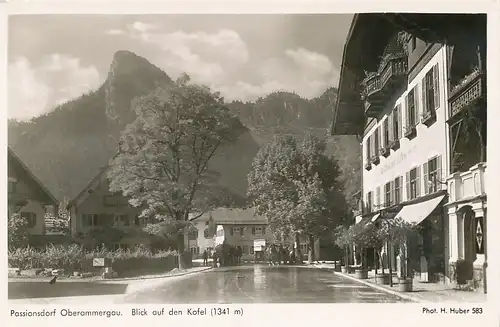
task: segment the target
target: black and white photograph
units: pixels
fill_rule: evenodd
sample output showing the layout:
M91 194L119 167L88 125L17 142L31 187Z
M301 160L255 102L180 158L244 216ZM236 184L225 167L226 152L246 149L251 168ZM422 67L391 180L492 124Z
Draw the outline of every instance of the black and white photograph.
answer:
M452 303L475 303L466 310L480 310L487 299L489 279L498 279L498 273L488 274L487 189L492 181L487 161L487 13L369 13L211 14L70 14L9 15L7 24L8 214L8 299L11 304L111 305L116 304ZM449 306L450 315L465 309Z

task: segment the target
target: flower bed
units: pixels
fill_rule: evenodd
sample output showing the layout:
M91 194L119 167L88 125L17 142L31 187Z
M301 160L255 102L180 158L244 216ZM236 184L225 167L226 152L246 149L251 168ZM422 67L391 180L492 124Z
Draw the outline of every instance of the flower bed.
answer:
M65 271L77 271L84 272L99 271L101 267L93 267L93 258L104 258L109 260L112 264L113 269L118 272L129 272L139 270L149 271L153 272L170 270L178 266L178 261L177 252L173 251L165 251L153 252L146 248L140 248L136 250L120 250L116 251L102 250L86 251L81 245L59 246L49 245L42 251L31 248L21 248L8 252L8 262L10 268L18 268L22 270L31 269L47 269L51 268L56 269L62 269ZM186 262L191 262L189 254Z

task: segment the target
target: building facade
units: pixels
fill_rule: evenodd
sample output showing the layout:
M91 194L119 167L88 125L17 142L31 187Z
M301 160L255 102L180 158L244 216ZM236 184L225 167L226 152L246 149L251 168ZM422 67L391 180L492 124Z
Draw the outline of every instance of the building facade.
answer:
M56 213L58 209L58 202L53 196L10 148L8 148L8 216L17 213L28 221L28 230L30 237L30 244L37 238L45 235L45 218L47 214Z
M191 220L197 230L188 233L188 246L193 254L200 257L204 250L212 251L215 247L216 228L212 226L223 226L224 230L225 241L229 244L235 246L241 246L243 251L243 260L250 260L254 259L254 247L255 241L260 241L264 240L266 245L282 243L290 248L294 245L293 240L287 240L283 242L279 242L274 238L273 234L268 226L267 220L263 217L255 214L253 208L243 209L218 208L195 219ZM300 246L302 253L307 254L308 248L307 241L304 237L300 237ZM315 250L316 256L319 256L319 241L315 241Z
M107 168L104 168L96 177L92 179L88 185L73 199L69 203L67 208L70 213L70 228L72 237L80 243L90 247L94 247L99 246L104 243L113 249L132 249L139 245L146 245L151 244L152 240L148 234L142 231L146 220L139 218L140 209L132 207L123 195L110 192L109 187L109 182L106 176L106 172Z
M449 282L455 279L454 268L458 260L466 260L476 271L470 279L482 284L485 240L484 220L486 209L484 178L486 165L483 161L485 151L470 155L477 148L485 147L486 112L485 105L479 101L485 94L480 75L486 71L480 60L484 55L485 23L476 15L449 15L447 19L437 15L371 14L361 14L354 17L344 53L339 95L332 134L359 134L363 152L362 203L357 222L369 219L375 221L380 217L398 217L422 227L416 247L419 258L412 269L424 280ZM478 130L484 130L475 140L474 147L467 147L468 142L456 141L464 137L457 130L466 118ZM474 115L457 113L469 103L475 103ZM459 29L442 29L453 24L472 27L464 33ZM472 55L471 47L476 49L476 56ZM394 263L396 254L390 253ZM361 50L368 56L360 56ZM357 56L353 60L347 56Z

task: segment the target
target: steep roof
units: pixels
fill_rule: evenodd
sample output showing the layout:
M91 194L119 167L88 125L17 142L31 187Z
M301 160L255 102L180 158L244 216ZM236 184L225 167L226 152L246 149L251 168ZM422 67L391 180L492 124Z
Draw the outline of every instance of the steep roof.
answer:
M59 202L43 184L33 173L23 162L14 152L9 146L8 148L8 165L15 165L19 169L26 173L26 176L38 187L40 192L45 196L49 203L55 206L58 206Z
M211 216L215 223L222 224L267 224L267 219L264 217L255 214L254 208L241 209L223 208L217 208L196 218L191 219L191 221L208 221Z
M71 208L72 207L83 197L88 195L90 190L91 190L96 186L96 182L100 180L103 174L107 171L108 167L109 166L106 166L100 169L100 170L89 182L75 197L68 202L67 209Z

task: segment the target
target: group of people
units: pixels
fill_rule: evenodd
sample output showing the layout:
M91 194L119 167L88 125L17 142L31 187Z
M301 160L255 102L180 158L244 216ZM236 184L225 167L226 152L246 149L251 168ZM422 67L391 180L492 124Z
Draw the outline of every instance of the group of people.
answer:
M296 257L294 249L287 246L273 244L268 246L265 251L268 261L269 265L290 264L296 264Z
M241 246L235 246L224 243L219 245L213 251L204 249L202 256L204 266L208 266L208 260L210 257L213 259L212 264L214 267L238 265L241 264L241 259L243 254L243 250ZM296 264L296 257L294 248L282 245L271 244L262 249L262 251L254 251L254 257L255 263L263 262L267 262L271 265L288 264Z
M237 265L241 264L241 260L243 253L242 246L234 246L224 243L225 244L218 245L214 251L210 251L204 250L202 255L203 259L203 264L208 267L208 259L210 256L213 260L212 264L214 267L223 266L228 266Z

